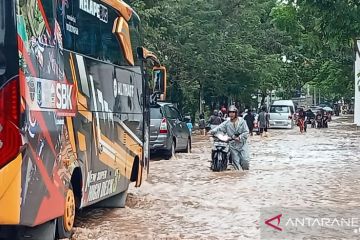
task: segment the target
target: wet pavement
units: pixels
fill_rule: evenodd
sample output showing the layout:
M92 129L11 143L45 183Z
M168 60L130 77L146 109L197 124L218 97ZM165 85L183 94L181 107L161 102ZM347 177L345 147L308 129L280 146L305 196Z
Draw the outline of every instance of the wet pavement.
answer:
M357 132L350 118L339 118L329 124L329 129L313 129L309 126L307 134L300 134L297 127L292 130L271 130L268 138L250 137L251 159L249 172L228 171L219 173L211 172L209 168L211 145L209 138L196 135L193 140L193 150L191 154L181 153L177 154L177 159L152 161L149 178L140 189L131 188L128 198L127 207L123 209L85 209L78 218L73 239L79 240L86 239L110 240L125 239L260 239L259 221L260 217L260 208L277 206L292 207L318 207L359 206L360 200L360 128Z

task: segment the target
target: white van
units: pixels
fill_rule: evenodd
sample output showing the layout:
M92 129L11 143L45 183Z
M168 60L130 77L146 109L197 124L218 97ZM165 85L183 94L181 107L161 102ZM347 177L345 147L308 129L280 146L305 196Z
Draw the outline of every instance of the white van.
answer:
M269 122L270 128L293 128L294 126L294 122L293 120L295 112L295 105L293 101L291 100L277 100L271 105L269 110L270 118Z

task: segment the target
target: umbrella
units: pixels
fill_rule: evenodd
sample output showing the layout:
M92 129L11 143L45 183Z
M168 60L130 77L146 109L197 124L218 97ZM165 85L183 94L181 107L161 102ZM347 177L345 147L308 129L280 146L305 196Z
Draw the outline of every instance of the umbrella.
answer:
M323 111L324 110L328 112L332 112L334 110L332 108L328 107L323 107Z

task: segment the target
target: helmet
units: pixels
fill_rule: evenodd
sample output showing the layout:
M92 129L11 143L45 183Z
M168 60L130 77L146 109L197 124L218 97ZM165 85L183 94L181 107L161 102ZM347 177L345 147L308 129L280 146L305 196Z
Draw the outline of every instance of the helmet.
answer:
M213 113L214 116L218 116L218 110L214 110Z
M234 106L236 105L231 105L228 110L228 112L233 112L237 113L238 111L238 109Z
M222 109L221 107L221 112L224 113L226 113L226 108L224 106Z

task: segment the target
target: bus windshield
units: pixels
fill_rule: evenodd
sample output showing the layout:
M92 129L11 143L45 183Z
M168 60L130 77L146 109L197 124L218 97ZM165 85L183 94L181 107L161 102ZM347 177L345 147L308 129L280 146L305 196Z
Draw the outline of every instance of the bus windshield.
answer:
M6 20L5 11L5 1L0 1L0 76L4 75L6 66L6 62L4 50L5 30L5 18ZM0 80L0 86L1 84L1 78Z

